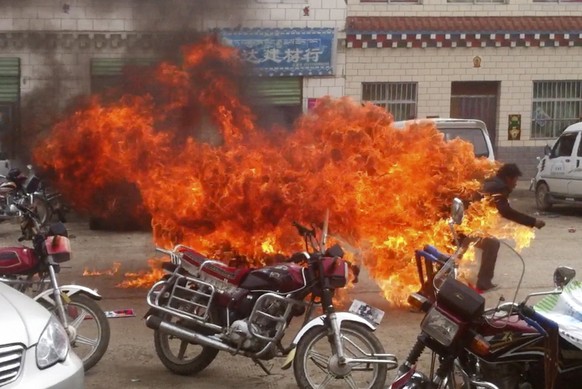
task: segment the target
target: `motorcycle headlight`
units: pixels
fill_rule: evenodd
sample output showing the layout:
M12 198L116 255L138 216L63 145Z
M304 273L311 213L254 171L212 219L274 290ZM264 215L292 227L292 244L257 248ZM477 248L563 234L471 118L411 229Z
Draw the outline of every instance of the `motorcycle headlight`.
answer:
M59 321L53 316L52 316L40 337L36 347L36 358L38 369L43 369L51 366L61 361L64 361L67 356L69 349L69 339L65 330Z
M435 308L432 308L422 321L421 325L421 329L427 334L444 346L449 346L452 342L459 330L459 325L454 321L444 315Z

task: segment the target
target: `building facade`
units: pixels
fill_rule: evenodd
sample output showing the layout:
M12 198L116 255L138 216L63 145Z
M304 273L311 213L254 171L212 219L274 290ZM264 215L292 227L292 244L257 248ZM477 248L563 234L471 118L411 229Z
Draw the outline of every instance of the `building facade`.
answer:
M537 156L543 155L544 146L552 143L565 127L581 119L582 89L582 1L522 0L349 0L346 25L346 95L367 100L390 107L397 119L436 117L480 118L487 123L499 161L519 163L528 179L534 175Z
M433 117L460 117L481 118L488 126L499 160L519 163L528 177L533 174L537 158L547 143L551 144L565 127L582 118L582 79L580 68L582 56L582 1L576 0L182 0L74 0L59 2L48 0L30 0L25 2L0 2L0 132L3 149L16 154L20 143L15 140L43 130L71 99L91 94L117 82L126 64L150 64L178 51L181 44L189 42L202 32L217 32L225 41L241 49L247 61L257 66L257 88L270 103L280 108L287 121L305 111L321 96L349 96L358 101L371 101L390 110L397 119Z
M52 120L71 100L97 92L118 82L126 65L147 65L178 54L181 45L191 43L203 33L213 33L244 51L246 60L256 66L256 93L281 112L282 121L290 121L311 105L315 98L327 95L338 97L343 95L345 87L344 69L345 51L338 48L338 32L344 30L347 6L344 0L163 0L73 0L58 2L51 0L31 0L24 2L0 1L0 128L1 148L16 157L28 137L47 128Z

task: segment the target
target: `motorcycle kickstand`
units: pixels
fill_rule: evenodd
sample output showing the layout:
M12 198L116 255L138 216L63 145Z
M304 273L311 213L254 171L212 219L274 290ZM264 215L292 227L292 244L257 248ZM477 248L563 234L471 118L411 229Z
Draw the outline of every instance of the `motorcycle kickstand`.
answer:
M267 367L262 361L255 358L252 358L252 360L255 364L259 365L264 372L268 375L271 375L271 371L274 365L275 364L271 364L270 367Z

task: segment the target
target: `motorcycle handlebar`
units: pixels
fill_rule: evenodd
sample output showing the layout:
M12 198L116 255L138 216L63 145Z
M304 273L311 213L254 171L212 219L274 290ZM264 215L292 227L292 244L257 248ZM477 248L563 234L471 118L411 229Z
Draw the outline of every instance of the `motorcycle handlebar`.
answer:
M171 255L173 251L165 249L157 247L156 246L155 251L168 255Z
M297 228L298 232L301 236L305 236L314 235L314 229L310 229L302 225L295 221L293 221L293 225Z
M298 252L291 255L290 261L294 263L300 263L309 260L310 256L308 253L304 252Z
M426 245L424 248L424 252L428 253L429 254L438 261L444 263L449 259L451 255L440 252L437 248L431 245Z

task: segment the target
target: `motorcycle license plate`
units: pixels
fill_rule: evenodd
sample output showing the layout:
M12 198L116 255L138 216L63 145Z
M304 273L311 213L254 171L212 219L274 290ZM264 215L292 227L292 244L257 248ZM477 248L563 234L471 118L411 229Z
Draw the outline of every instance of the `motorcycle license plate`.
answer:
M349 309L349 312L356 314L364 318L373 324L377 326L381 323L385 312L366 303L362 301L355 299Z

